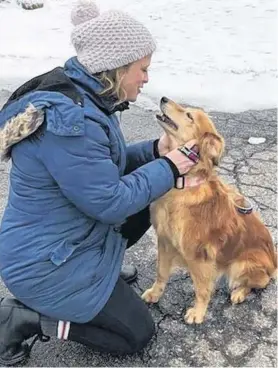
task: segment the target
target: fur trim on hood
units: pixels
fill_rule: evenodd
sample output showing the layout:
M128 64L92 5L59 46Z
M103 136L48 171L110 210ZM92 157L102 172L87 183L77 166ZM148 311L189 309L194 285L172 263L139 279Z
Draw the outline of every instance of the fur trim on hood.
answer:
M7 121L6 122L3 127L0 128L0 146L1 160L8 161L10 157L11 147L15 144L21 141L29 136L37 130L41 126L44 121L44 114L43 110L39 110L35 108L32 104L30 104L23 113L20 113Z

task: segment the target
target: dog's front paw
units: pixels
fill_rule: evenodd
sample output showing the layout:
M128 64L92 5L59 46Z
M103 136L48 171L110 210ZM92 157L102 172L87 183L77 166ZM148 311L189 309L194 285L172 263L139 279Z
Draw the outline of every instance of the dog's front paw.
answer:
M143 293L141 297L145 302L150 303L157 303L160 298L160 295L153 290L153 288L149 288L151 289L148 289Z
M194 308L189 308L186 313L184 317L185 322L189 324L193 324L194 323L198 324L202 323L204 319L205 313L193 307Z
M231 302L234 304L238 304L243 302L248 294L249 290L249 289L242 287L240 287L232 291L231 296Z

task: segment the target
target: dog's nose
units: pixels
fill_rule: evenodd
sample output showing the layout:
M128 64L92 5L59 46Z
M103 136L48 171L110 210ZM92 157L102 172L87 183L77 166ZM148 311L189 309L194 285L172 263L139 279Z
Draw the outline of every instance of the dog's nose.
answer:
M170 100L168 98L164 96L164 97L161 98L161 103L166 103Z

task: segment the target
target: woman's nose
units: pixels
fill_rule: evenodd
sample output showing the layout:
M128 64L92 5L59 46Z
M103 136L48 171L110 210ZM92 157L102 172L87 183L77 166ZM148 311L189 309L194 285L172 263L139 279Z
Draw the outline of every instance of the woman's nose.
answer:
M148 83L149 79L149 77L147 73L144 78L143 83Z

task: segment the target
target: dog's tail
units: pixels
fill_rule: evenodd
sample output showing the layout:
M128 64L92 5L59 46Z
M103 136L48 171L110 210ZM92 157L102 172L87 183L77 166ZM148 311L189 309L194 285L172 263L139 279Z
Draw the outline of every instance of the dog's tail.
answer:
M274 269L271 274L271 278L273 279L277 279L278 274L277 271L277 251L274 251L273 262L273 267Z
M264 260L263 264L264 262L265 269L267 273L271 279L276 279L278 275L277 270L277 251L273 243L274 242L267 242L266 245L265 249L265 253L267 256L266 258L262 257Z

